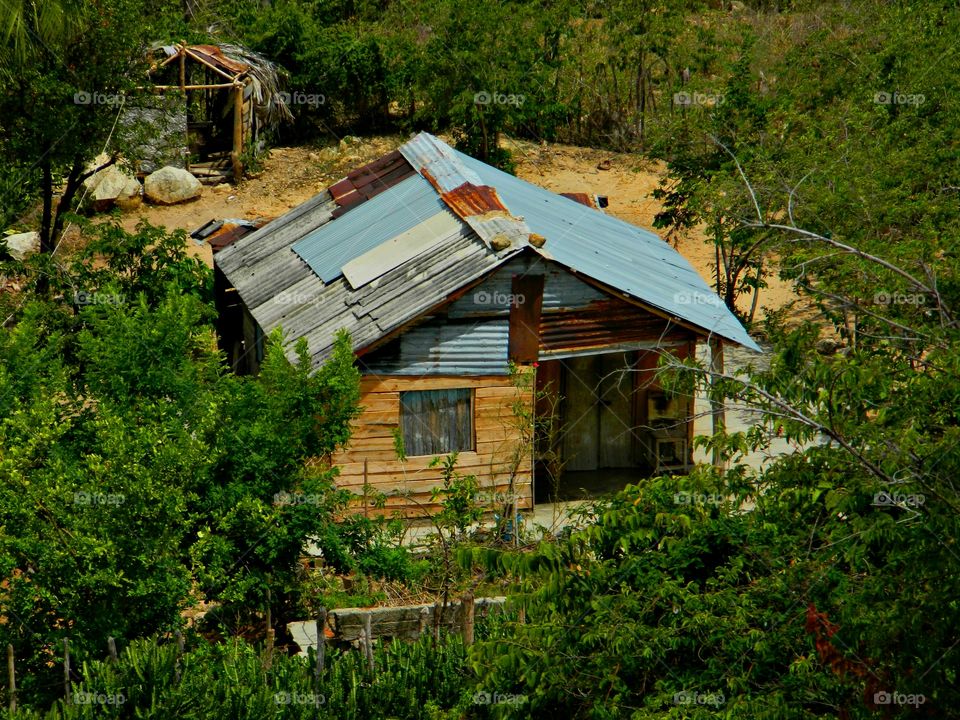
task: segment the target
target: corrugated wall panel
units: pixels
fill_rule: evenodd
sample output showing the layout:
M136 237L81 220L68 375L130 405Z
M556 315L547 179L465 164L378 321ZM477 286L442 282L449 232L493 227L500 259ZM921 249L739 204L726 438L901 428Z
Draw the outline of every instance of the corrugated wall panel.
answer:
M361 368L364 373L387 375L508 375L507 347L509 327L507 319L490 319L450 323L436 318L409 330L393 342L361 358Z
M482 316L493 314L508 316L513 275L545 275L545 281L542 308L545 312L563 308L571 309L584 307L609 297L595 287L584 282L562 267L535 256L525 254L508 262L448 308L448 317L455 318Z
M584 308L555 311L541 314L540 333L541 350L545 354L584 350L592 348L612 348L627 344L654 341L671 341L692 336L691 332L662 318L621 300L610 298L595 302Z

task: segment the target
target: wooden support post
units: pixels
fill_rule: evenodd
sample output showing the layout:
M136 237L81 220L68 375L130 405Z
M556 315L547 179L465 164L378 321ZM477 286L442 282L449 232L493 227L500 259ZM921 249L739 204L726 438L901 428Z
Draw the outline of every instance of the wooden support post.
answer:
M424 634L427 630L429 622L429 609L425 606L420 609L419 617L419 621L418 638Z
M709 341L711 384L713 389L719 382L715 375L724 373L723 340L712 335ZM722 399L711 397L712 435L725 430L725 406ZM712 464L719 470L723 470L724 466L718 449L713 449Z
M465 645L469 646L473 644L474 640L475 604L473 593L468 591L462 598L461 606L463 613L463 636Z
M180 91L183 95L184 107L187 108L188 104L186 96L186 51L182 42L178 48L179 52L179 87ZM188 122L185 126L184 147L188 149L184 159L184 166L189 172L190 166L189 143L189 126Z
M15 661L14 648L12 644L8 644L7 649L8 682L9 684L9 710L11 714L17 711L17 695L16 684Z
M241 158L240 156L243 150L243 84L237 84L234 90L234 115L233 138L233 150L231 155L234 177L234 182L239 182L242 176L243 170Z
M371 675L374 671L374 660L372 644L372 623L371 614L367 612L364 623L365 622L363 634L364 650Z
M270 588L268 586L266 592L267 605L266 606L266 642L264 658L264 668L269 670L272 665L272 659L274 650L275 636L275 632L272 626L272 596Z
M118 657L115 639L111 636L107 639L109 655L111 662L117 662Z
M64 678L65 700L66 704L70 705L71 699L70 674L70 662L69 639L64 638Z
M318 691L320 680L324 671L325 657L325 632L327 620L327 611L325 607L321 607L316 620L317 640L317 652L315 672L315 678Z

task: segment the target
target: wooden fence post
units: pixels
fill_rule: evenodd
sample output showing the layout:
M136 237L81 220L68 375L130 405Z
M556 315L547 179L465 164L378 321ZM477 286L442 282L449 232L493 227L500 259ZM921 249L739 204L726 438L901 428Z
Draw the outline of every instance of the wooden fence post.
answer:
M324 670L325 658L325 633L327 618L327 608L321 607L316 621L317 637L317 653L315 673L315 677L317 685L317 690L319 690L319 683Z
M118 657L115 639L111 635L107 640L110 660L115 663L118 659Z
M67 704L70 704L71 700L70 673L70 663L69 640L68 638L64 638L64 676L65 698Z
M17 708L16 694L17 696L16 685L15 662L14 648L12 644L8 644L7 649L7 658L9 689L9 709L11 713L15 712Z
M428 627L429 619L429 610L425 606L421 608L419 615L419 623L418 638L423 635L426 631Z
M474 640L475 602L473 593L468 591L462 598L463 624L463 637L465 645L469 646L473 644Z
M369 668L370 672L374 673L374 660L372 644L372 625L371 614L367 613L365 618L364 633L364 650Z

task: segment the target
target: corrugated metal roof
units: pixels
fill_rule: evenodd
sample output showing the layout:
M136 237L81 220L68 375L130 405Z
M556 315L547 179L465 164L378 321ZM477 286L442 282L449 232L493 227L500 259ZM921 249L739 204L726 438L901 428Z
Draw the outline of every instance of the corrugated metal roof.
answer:
M497 188L499 195L512 214L522 216L532 231L547 238L542 250L543 255L595 280L687 322L755 350L760 349L739 322L685 258L655 234L505 173L453 149L458 160L484 183Z
M342 266L372 249L438 214L447 212L443 202L428 182L418 175L413 175L394 186L390 192L381 193L361 204L332 223L326 224L309 233L293 245L292 248L326 284L342 275Z
M520 180L455 151L423 133L408 144L420 149L418 169L426 168L442 193L470 183L477 192L469 192L463 209L484 210L494 196L508 210L467 216L467 225L426 221L450 212L430 182L416 174L362 202L331 222L340 207L330 193L323 193L218 252L214 259L265 332L283 326L291 357L295 340L306 337L315 368L328 356L338 329L347 328L360 355L448 301L460 289L485 277L529 246L543 258L578 272L582 278L627 295L674 317L754 349L759 349L688 262L654 234ZM570 282L562 271L545 285L544 310L595 301L589 283ZM419 226L441 236L433 242L415 242L408 252L371 253L366 264L358 265L357 287L351 287L341 272L345 264L402 235L415 238ZM516 231L520 221L524 230L547 238L542 249L517 241L504 252L491 252L488 243L492 233ZM444 337L440 345L452 349L437 366L448 367L447 359L473 357L485 347L477 335L461 338ZM504 275L477 289L507 291L509 277ZM491 356L480 364L499 363L498 349L487 344ZM480 310L472 300L462 304L466 316Z
M512 215L499 197L495 187L484 185L480 180L480 176L458 161L455 150L428 133L421 133L398 149L411 165L432 184L447 206L470 226L487 245L498 252L523 247L528 241L531 231L522 218Z

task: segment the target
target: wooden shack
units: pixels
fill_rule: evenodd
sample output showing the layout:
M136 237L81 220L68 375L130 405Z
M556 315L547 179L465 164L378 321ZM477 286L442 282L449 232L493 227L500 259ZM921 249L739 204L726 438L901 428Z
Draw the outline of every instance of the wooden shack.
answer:
M230 45L191 45L181 44L159 46L155 51L155 59L149 71L150 83L145 89L157 94L179 93L185 115L184 137L178 143L187 151L183 159L184 166L200 179L219 182L229 177L238 178L242 175L244 150L257 146L264 128L292 118L279 87L279 79L275 66L260 55L246 49Z
M289 213L219 249L214 256L223 347L237 372L256 372L264 335L281 326L291 349L303 337L317 367L326 359L339 329L350 331L362 376L362 410L349 445L332 459L340 468L340 484L360 495L369 487L388 495L385 511L415 517L436 508L430 494L443 477L433 458L458 452L458 471L478 476L484 498L511 498L521 510L533 508L535 483L544 483L551 467L573 472L620 467L650 471L685 471L691 462L692 409L687 400L669 397L657 387L652 373L662 352L690 355L701 340L727 341L758 348L691 265L656 235L611 217L587 199L560 196L501 172L455 150L423 132L392 153L356 171Z

